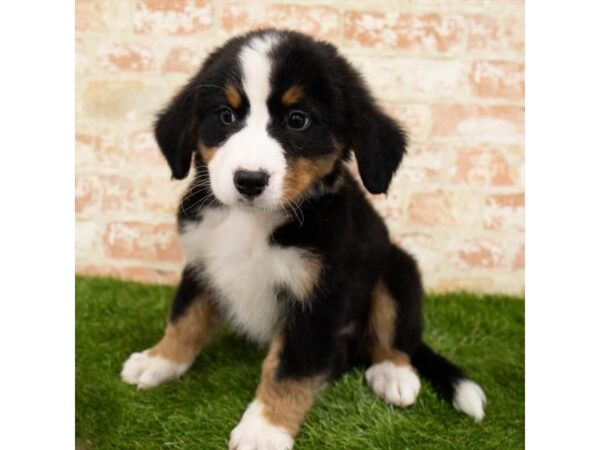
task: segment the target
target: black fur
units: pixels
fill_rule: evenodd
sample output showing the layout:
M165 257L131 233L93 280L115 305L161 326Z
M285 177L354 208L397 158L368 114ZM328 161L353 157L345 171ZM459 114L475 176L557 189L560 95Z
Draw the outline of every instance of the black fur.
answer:
M401 249L392 245L390 249L390 253L385 275L386 286L397 303L397 327L395 339L395 345L411 355L419 346L423 328L422 317L422 304L423 290L419 270L416 262L411 256Z
M188 174L191 167L193 154L197 150L200 136L204 144L210 147L216 145L226 139L231 133L235 132L235 128L225 130L219 126L217 113L219 105L224 104L224 85L228 82L236 86L240 84L239 64L236 59L241 45L246 40L239 38L230 41L224 46L218 49L209 56L198 74L194 76L159 115L155 123L154 132L156 140L172 171L173 179L184 179ZM242 109L247 111L248 105L247 99L243 99Z
M188 265L183 270L180 282L172 302L169 319L173 324L182 316L185 314L189 305L193 303L200 294L206 290L206 285L201 282L201 278L198 276L199 268Z
M387 261L385 257L390 244L385 226L350 175L344 173L345 181L339 191L305 202L301 209L303 224L292 222L276 230L272 237L273 244L283 246L303 246L311 249L322 258L324 269L313 296L308 302L310 308L288 296L284 296L288 304L284 349L280 374L291 376L306 375L326 372L334 379L358 360L364 359L360 353L359 344L364 338L371 293L375 284L383 272ZM355 331L349 336L339 332L348 324L354 324Z
M295 217L275 230L269 240L272 246L305 248L319 257L323 267L319 281L309 300L301 302L283 287L277 292L284 311L282 319L284 339L277 376L296 378L326 373L332 380L355 364L369 361L367 346L369 335L367 327L371 296L377 281L383 281L397 304L395 347L411 356L417 369L447 398L451 398L454 383L465 376L462 371L434 352L422 342L422 305L423 289L417 264L411 256L391 243L385 224L365 197L362 190L343 164L354 151L362 181L367 190L376 194L386 192L405 152L408 139L401 127L376 104L358 74L333 46L294 32L279 32L285 39L272 56L274 62L271 83L274 94L268 103L272 121L268 131L283 147L287 158L312 158L335 153L341 145L342 153L330 174L319 180L295 213ZM217 110L225 102L223 88L226 82L240 87L240 70L237 59L241 45L259 33L252 33L231 41L212 54L202 68L159 116L155 129L156 137L176 179L187 176L195 154L196 175L180 206L178 217L181 227L190 220L201 221L203 208L220 206L206 183L208 174L203 161L196 154L197 145L216 146L242 126L249 107L247 98L243 97L241 106L235 111L240 120L234 127L224 127L218 121ZM304 88L300 108L310 113L312 124L306 132L298 133L286 128L283 121L287 111L278 100L288 86L300 83ZM187 267L170 315L173 320L180 316L198 290L207 288L189 280L192 269Z
M457 383L467 378L462 370L442 356L436 353L424 343L422 342L412 355L412 362L419 371L421 375L429 380L441 397L452 402Z
M378 107L366 88L360 75L349 65L345 59L339 59L339 71L342 76L343 90L343 100L346 104L346 115L347 123L345 131L350 138L350 144L355 153L361 178L367 190L374 194L385 193L406 151L407 137L403 129L391 118Z

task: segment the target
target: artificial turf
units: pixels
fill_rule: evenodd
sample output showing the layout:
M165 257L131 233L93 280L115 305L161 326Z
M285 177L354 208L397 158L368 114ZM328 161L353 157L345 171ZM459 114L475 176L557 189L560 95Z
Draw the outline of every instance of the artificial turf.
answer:
M252 398L260 376L260 364L265 352L226 330L221 332L183 378L152 390L140 391L119 379L120 367L130 353L152 346L161 337L173 287L145 285L108 279L77 277L76 283L76 447L85 449L226 449L229 434ZM295 449L516 449L524 447L524 302L520 299L501 296L482 297L469 294L428 295L425 307L426 339L431 346L462 366L486 391L488 399L485 420L479 425L438 398L425 381L415 406L405 410L394 408L377 399L365 383L363 371L357 369L346 375L321 394L307 417L296 442Z

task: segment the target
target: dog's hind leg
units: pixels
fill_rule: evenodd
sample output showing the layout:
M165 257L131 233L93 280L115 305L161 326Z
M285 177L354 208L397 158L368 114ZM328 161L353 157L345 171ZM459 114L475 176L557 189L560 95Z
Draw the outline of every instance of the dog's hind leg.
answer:
M391 292L387 277L377 283L371 297L368 334L368 348L371 364L366 373L367 382L377 395L388 403L405 407L410 406L415 402L420 389L420 381L411 363L410 353L420 341L421 328L420 309L422 291L419 278L415 278L404 268L397 273L398 280L392 284L395 291ZM392 262L397 262L392 254Z
M187 267L183 272L181 281L174 298L163 338L153 347L142 352L132 354L124 364L121 373L121 377L125 382L136 385L140 388L147 388L154 387L180 376L190 367L203 346L217 328L220 322L219 314L207 290L202 287L191 267Z
M422 305L423 291L420 274L415 260L408 254L399 248L392 246L390 253L386 272L383 279L374 291L371 308L372 329L379 329L370 333L376 337L371 353L374 365L366 372L369 381L369 370L373 373L385 372L387 377L379 375L379 380L394 379L390 374L395 373L397 380L401 369L393 368L391 364L399 353L416 368L421 376L429 380L438 394L452 403L454 407L479 421L484 417L485 395L481 387L467 377L462 369L435 352L422 341ZM379 381L377 386L371 374L371 385L377 393L377 387L386 386L386 390L391 389L390 384ZM393 342L391 351L384 344L384 357L378 355L381 351L381 342ZM391 330L384 328L388 326L392 317L395 325ZM408 375L404 378L413 380L413 386L417 386L413 378ZM407 362L403 367L410 367ZM410 388L408 380L405 384ZM403 383L396 382L400 387Z

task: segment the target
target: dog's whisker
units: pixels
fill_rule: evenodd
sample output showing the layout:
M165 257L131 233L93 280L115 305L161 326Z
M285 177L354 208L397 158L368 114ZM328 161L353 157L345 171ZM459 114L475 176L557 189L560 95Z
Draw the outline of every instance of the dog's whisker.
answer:
M291 213L293 214L296 220L300 221L300 219L295 210L294 206L286 200L284 206L284 208L285 210L288 205L290 208Z
M182 198L182 200L188 199L189 198L205 189L209 188L210 186L210 182L205 182L203 181L198 183L190 185Z
M284 210L288 204L292 212L300 224L302 226L304 222L304 214L303 212L297 203L291 198L288 198L284 199Z

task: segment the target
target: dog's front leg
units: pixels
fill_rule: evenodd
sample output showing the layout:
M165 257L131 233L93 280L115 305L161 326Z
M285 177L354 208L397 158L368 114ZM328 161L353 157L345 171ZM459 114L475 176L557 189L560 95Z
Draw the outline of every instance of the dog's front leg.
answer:
M232 432L229 443L229 450L278 450L291 449L305 415L310 408L317 392L325 383L327 377L325 367L318 371L312 360L310 373L303 372L298 366L306 364L301 360L310 354L310 350L306 347L303 352L295 352L294 346L289 344L284 333L278 333L271 343L268 354L262 365L262 378L254 399L247 408L240 422Z
M181 376L192 364L202 348L217 328L220 322L220 316L210 294L195 274L194 268L186 267L173 301L163 338L154 346L142 352L133 353L124 364L121 374L123 380L140 388L151 388Z

